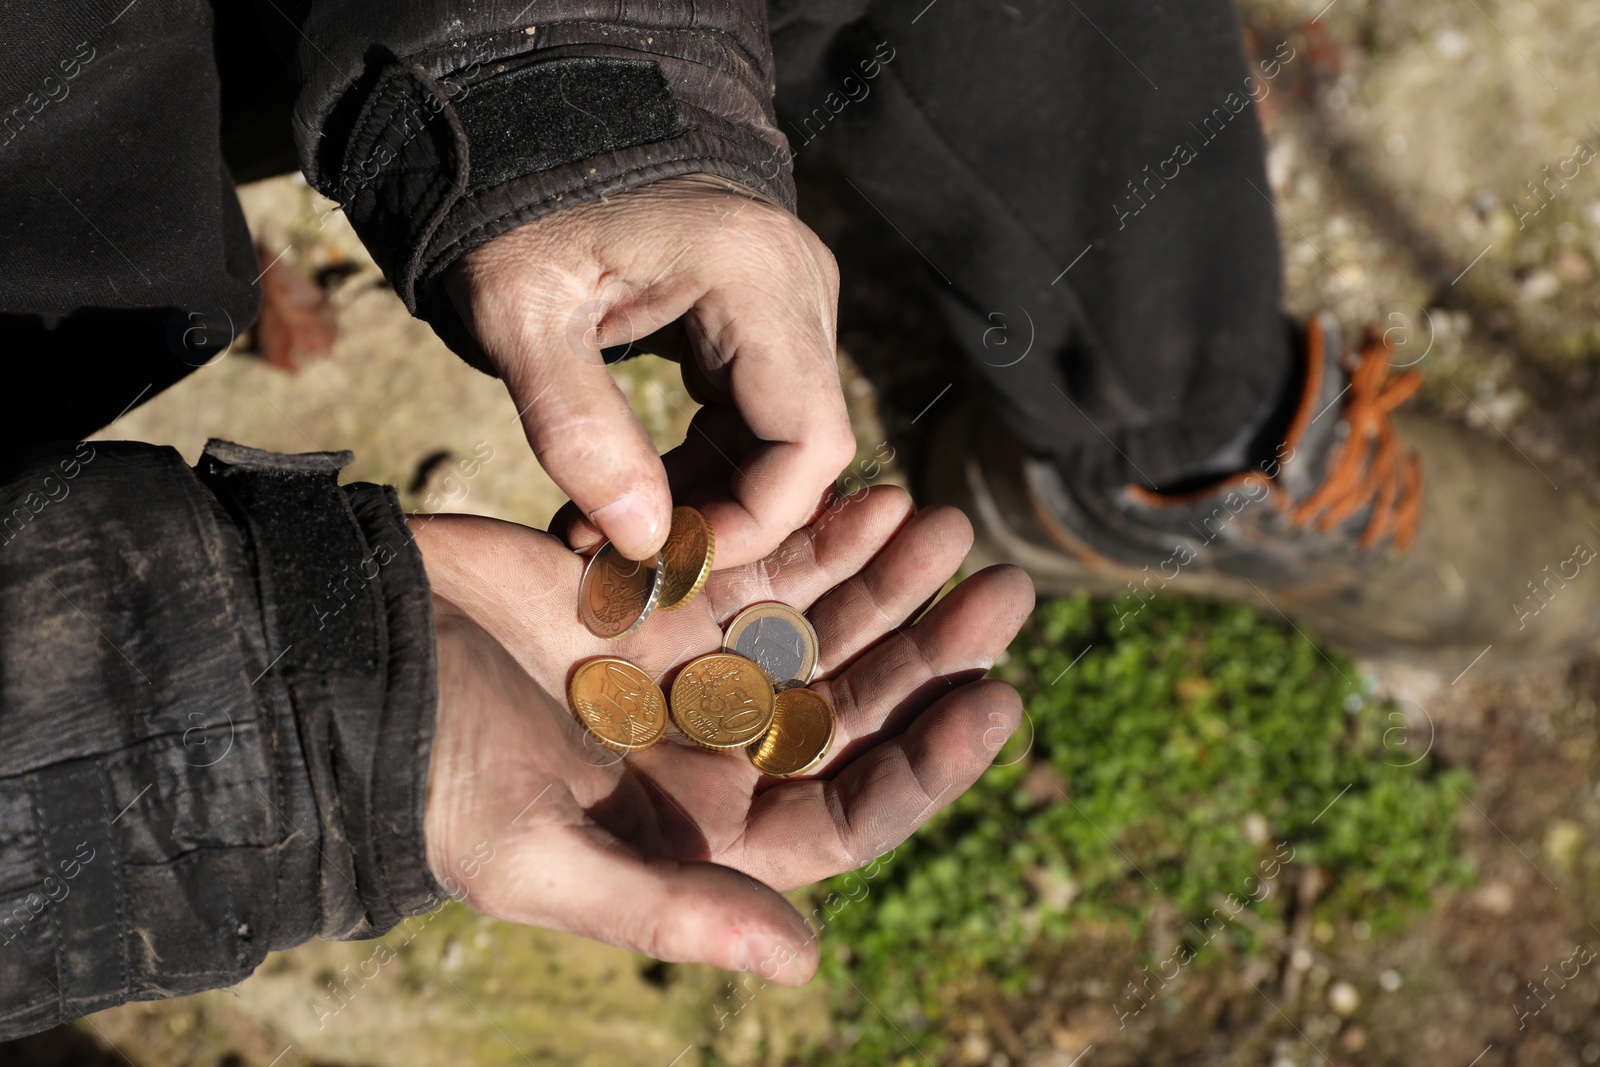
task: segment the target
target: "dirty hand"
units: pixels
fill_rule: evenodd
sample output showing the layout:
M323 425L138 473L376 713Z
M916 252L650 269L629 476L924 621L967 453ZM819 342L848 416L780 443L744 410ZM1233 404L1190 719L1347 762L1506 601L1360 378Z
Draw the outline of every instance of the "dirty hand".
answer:
M463 516L412 519L434 593L438 633L439 701L425 822L426 856L435 878L478 910L500 918L574 932L666 960L706 962L795 986L810 979L819 961L813 934L780 892L863 866L892 848L976 781L1022 718L1019 697L1008 684L981 678L1010 641L1034 604L1031 583L1016 567L994 566L966 580L916 622L909 624L958 567L971 543L971 526L954 508L914 509L906 493L881 486L831 503L813 524L792 534L766 559L715 573L698 599L679 611L654 614L639 632L614 643L590 635L575 616L582 561L547 534L500 521ZM664 683L688 660L721 647L721 625L750 603L777 599L807 612L819 635L821 656L812 687L832 702L838 717L834 747L812 774L791 780L764 779L743 752L704 751L670 729L656 746L624 758L596 743L565 707L566 682L575 664L602 654L625 658Z
M720 452L719 484L692 486L718 540L717 564L730 567L760 558L812 515L822 494L855 452L835 362L837 274L832 255L798 219L730 182L700 174L664 180L604 201L559 211L495 238L464 256L447 275L447 291L511 392L533 451L585 521L564 524L575 547L604 535L632 559L651 559L666 539L673 496L664 464L601 360L601 349L630 344L681 361L691 395L712 407L690 432L685 453Z

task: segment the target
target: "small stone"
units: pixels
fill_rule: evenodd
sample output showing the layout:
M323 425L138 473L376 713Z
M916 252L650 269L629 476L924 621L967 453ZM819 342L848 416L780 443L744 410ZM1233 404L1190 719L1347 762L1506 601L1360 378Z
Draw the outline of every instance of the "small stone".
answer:
M1349 1017L1359 1008L1361 1000L1359 993L1353 984L1343 980L1339 980L1332 983L1328 991L1328 1002L1331 1009L1338 1015L1342 1017Z
M1554 272L1542 269L1531 272L1521 283L1518 293L1518 300L1528 304L1541 302L1555 295L1561 288L1560 280Z
M1402 986L1402 978L1398 971L1391 969L1387 969L1379 974L1379 984L1386 992L1395 992Z
M1557 866L1567 869L1571 868L1574 857L1583 844L1585 836L1582 827L1570 820L1558 819L1551 823L1546 831L1543 844L1544 851Z
M1050 1031L1050 1043L1056 1051L1069 1057L1079 1055L1093 1044L1093 1036L1085 1027L1065 1027L1057 1026Z
M1079 894L1081 888L1070 876L1065 869L1039 866L1026 870L1023 875L1037 895L1040 903L1046 910L1057 913L1065 912Z
M1515 894L1510 885L1502 881L1494 881L1481 886L1472 896L1473 903L1480 909L1493 915L1502 916L1508 914L1515 905Z
M1019 784L1019 790L1032 806L1037 806L1060 802L1066 794L1067 782L1060 772L1047 760L1037 759L1032 761Z
M1452 26L1447 27L1436 34L1433 42L1435 47L1444 58L1451 60L1458 59L1471 48L1471 39L1459 29Z

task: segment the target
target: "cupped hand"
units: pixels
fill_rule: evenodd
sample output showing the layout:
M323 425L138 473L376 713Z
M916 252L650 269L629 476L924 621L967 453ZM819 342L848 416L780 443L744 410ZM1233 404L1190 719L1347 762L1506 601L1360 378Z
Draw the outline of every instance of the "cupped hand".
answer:
M727 462L723 488L699 501L718 538L718 566L735 566L766 555L813 514L823 493L855 453L835 360L838 274L831 254L797 218L731 182L699 174L660 181L607 200L559 211L495 238L464 256L446 276L447 291L507 386L519 410L528 440L547 472L586 519L631 559L652 559L667 537L672 496L663 462L603 363L600 350L647 340L643 347L684 363L685 379L697 400L733 412L742 431L739 445L717 444Z
M615 642L595 638L578 622L576 604L583 561L551 536L505 522L457 515L412 519L436 599L440 696L425 822L427 859L437 879L482 912L504 919L570 931L669 961L701 961L794 985L810 979L819 960L814 935L780 892L863 866L898 844L974 782L1021 719L1020 699L1008 684L983 678L1033 607L1032 585L1022 571L1001 565L972 576L918 617L958 567L971 543L971 526L958 510L938 507L915 513L903 490L882 486L836 501L763 560L715 573L699 598L679 611L654 613L637 633ZM837 735L827 759L807 777L780 780L762 776L744 753L701 750L671 727L656 747L624 757L598 745L570 714L563 695L573 667L594 656L617 655L638 665L667 690L678 667L720 647L722 625L745 605L779 600L807 612L821 640L816 689L837 710Z

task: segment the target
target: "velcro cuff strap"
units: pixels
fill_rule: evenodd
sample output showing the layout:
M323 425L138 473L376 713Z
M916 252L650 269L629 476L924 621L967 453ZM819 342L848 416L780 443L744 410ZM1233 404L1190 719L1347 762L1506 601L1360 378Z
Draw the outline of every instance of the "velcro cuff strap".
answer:
M386 69L358 116L347 147L339 181L331 192L362 231L362 238L408 308L415 310L418 267L432 233L465 190L468 170L468 139L444 88L418 64L395 64Z
M788 146L770 112L770 71L734 59L742 54L717 35L686 31L646 52L624 32L611 41L582 39L576 26L565 35L554 32L541 49L444 75L453 61L435 54L391 61L368 80L336 165L316 178L319 189L343 203L350 221L410 312L428 321L444 341L473 365L494 374L491 363L462 320L440 280L459 258L496 236L549 214L688 173L713 174L739 183L764 200L794 210Z
M462 99L457 110L471 146L470 187L475 192L526 174L577 162L602 153L668 139L684 132L685 121L657 62L608 58L566 58L542 61L485 81Z
M282 650L277 669L291 695L299 744L279 743L279 759L304 766L315 800L318 827L295 823L321 861L319 933L325 937L361 936L393 922L377 858L370 793L388 687L386 604L363 532L338 481L339 470L353 458L351 452L279 455L219 440L209 441L196 471L244 526L254 561L264 625L271 646Z
M334 193L360 227L375 257L409 308L417 310L421 269L431 236L450 209L461 200L521 176L580 162L593 156L676 137L687 130L685 121L657 62L614 58L545 58L466 86L443 86L416 63L397 63L384 70L355 123Z

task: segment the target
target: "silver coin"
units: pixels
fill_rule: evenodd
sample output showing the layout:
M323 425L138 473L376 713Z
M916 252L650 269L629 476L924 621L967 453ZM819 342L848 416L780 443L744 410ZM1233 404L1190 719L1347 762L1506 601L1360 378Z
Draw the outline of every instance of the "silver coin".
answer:
M803 614L781 603L767 602L753 605L738 613L730 622L724 633L724 650L736 653L757 663L777 687L792 683L804 686L812 680L818 660L818 640L815 630Z

